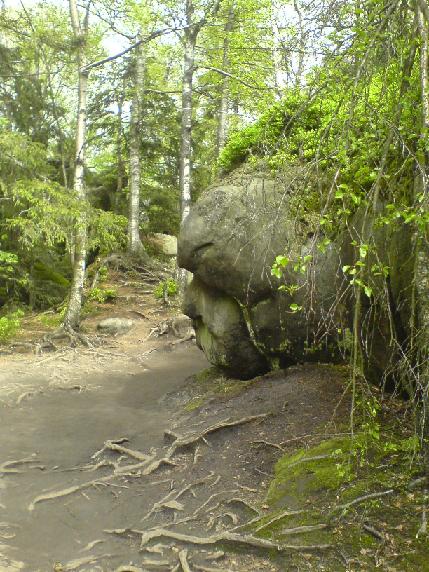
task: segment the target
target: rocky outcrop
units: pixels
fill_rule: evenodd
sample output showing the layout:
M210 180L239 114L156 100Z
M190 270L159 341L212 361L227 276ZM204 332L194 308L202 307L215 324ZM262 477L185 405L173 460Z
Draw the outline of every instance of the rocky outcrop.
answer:
M246 168L238 171L209 188L198 200L182 227L179 239L178 260L180 266L188 269L194 276L185 296L184 312L193 319L198 343L213 364L226 368L230 374L247 378L268 369L303 361L329 361L341 359L347 351L355 308L350 276L343 271L344 266L355 264L357 248L351 244L361 235L362 213L357 213L347 229L340 231L334 240L328 244L318 223L320 216L302 207L302 195L305 184L304 174L298 169L278 179ZM365 348L372 348L367 357L373 370L382 371L391 357L389 342L392 308L398 323L405 323L409 314L408 291L403 279L409 259L410 239L402 229L388 237L383 227L376 227L370 238L378 245L376 254L368 253L368 259L395 269L395 279L390 282L383 277L371 277L371 295L362 297L361 311L364 321ZM283 253L289 261L280 279L272 275L271 270L275 257Z

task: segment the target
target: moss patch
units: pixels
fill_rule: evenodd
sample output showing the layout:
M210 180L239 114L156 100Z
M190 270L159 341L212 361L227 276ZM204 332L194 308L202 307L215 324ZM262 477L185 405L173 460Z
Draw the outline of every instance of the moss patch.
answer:
M339 488L341 484L349 481L352 475L351 466L346 460L351 450L351 442L350 438L327 440L316 446L309 449L303 449L292 455L286 455L280 458L275 467L275 476L269 488L268 495L268 503L273 504L280 502L285 496L293 497L298 501L306 498L313 493L325 490L334 490Z

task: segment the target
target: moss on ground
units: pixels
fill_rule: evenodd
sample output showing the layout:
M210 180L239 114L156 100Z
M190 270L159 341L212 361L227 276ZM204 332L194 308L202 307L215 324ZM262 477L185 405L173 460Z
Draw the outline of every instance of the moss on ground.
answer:
M349 481L352 476L351 465L347 459L351 451L351 438L330 439L308 449L302 449L291 455L285 455L279 459L275 467L275 475L268 492L268 502L272 505L279 503L284 496L293 497L298 501L306 499L313 493L325 490L336 490L344 483Z
M348 436L326 440L309 448L303 448L284 455L277 462L273 479L269 487L266 501L270 511L251 525L250 531L254 534L289 544L311 545L318 544L328 544L333 546L332 552L323 556L315 566L325 570L386 570L390 572L429 571L429 536L415 538L422 522L423 507L425 502L423 490L409 491L408 484L419 472L420 467L414 462L416 441L413 435L407 435L391 428L375 439L369 439L368 435L361 432L352 439ZM339 564L339 551L354 564L349 567ZM365 499L368 494L381 492L392 489L389 495ZM300 529L291 535L291 529Z

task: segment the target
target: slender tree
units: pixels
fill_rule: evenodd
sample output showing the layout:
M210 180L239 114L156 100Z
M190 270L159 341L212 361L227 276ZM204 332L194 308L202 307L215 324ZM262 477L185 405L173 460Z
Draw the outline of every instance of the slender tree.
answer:
M130 129L130 156L129 160L130 166L129 205L128 232L128 249L131 254L138 254L144 252L144 248L140 238L139 230L140 218L141 164L141 138L142 116L142 99L144 87L145 69L145 47L142 41L135 49L135 63L133 92L133 96L131 108Z
M220 90L219 105L216 154L218 157L225 144L227 136L228 128L229 95L229 87L230 79L228 75L223 75L221 81ZM234 25L235 7L233 2L229 7L227 20L225 24L225 33L223 43L222 66L223 70L229 70L229 55L230 35Z
M82 23L76 0L69 0L71 23L76 46L76 60L78 71L78 103L75 138L75 161L73 189L81 206L81 211L76 221L74 241L74 254L73 275L69 299L64 319L63 327L67 330L74 330L79 326L83 295L86 266L87 240L87 226L86 205L87 200L84 177L85 161L87 118L88 72L85 68L87 63L86 56L86 50L88 38L88 9Z

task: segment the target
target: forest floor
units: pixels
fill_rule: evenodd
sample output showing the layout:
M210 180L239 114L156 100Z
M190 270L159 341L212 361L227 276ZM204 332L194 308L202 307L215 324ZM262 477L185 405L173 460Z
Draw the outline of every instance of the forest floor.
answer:
M194 572L383 570L394 572L429 570L429 545L425 530L425 495L419 473L412 463L415 442L405 403L392 399L379 413L387 432L376 435L377 426L357 414L360 429L351 440L348 421L349 401L347 369L328 365L299 365L245 382L228 378L210 367L192 340L184 341L165 331L179 309L154 300L152 283L115 275L118 297L114 305L98 305L83 323L91 347L72 347L63 342L47 353L23 354L15 352L35 348L47 328L38 317L28 318L20 341L0 358L0 571L59 572L71 571L136 572L155 570ZM94 326L104 317L132 318L135 322L129 334L100 338Z

